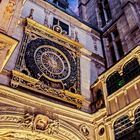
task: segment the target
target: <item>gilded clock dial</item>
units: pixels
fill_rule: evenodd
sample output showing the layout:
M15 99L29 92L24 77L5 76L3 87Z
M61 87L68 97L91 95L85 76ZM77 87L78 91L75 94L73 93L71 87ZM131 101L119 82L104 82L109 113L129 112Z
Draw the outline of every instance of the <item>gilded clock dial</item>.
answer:
M36 64L42 73L44 73L44 77L45 76L49 79L54 81L55 79L55 81L60 80L58 81L67 79L70 74L70 65L68 60L64 53L59 50L56 48L52 46L43 45L39 47L35 50L34 57Z
M68 89L76 84L77 78L77 58L74 57L73 53L63 46L50 40L41 38L37 38L39 39L31 40L27 45L25 55L25 60L26 66L30 73L30 77L31 76L37 79L38 79L43 82L48 86L60 89Z

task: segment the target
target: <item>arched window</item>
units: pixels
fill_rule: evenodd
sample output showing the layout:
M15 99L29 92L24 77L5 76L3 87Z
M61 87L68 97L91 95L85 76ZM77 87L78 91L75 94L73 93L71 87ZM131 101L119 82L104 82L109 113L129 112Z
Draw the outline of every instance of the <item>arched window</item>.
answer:
M98 4L99 10L99 14L101 18L102 22L102 26L105 26L108 21L112 18L110 8L108 1L109 0L100 0Z
M123 82L122 78L118 72L115 72L109 76L106 81L107 87L108 95L110 95L114 92L118 90L119 88L123 86Z
M101 2L98 3L99 11L99 15L101 19L102 25L103 28L106 24L105 15L104 16L103 6Z
M132 123L127 115L125 116L123 116L117 120L114 124L114 128L115 138L116 140L120 139L119 140L124 137L127 139L125 136L129 134L133 131L133 127L134 128Z
M127 83L132 80L140 74L140 66L138 61L137 58L135 58L131 60L126 64L125 65L123 69L123 74L125 82L126 83Z
M107 19L108 20L110 20L112 18L110 9L109 5L108 0L104 0L104 8L106 13Z
M107 46L109 49L110 55L112 59L111 58L112 62L112 65L114 63L122 57L123 57L124 53L122 44L119 33L117 27L114 27L113 30L109 31L111 32L107 34L106 37L108 41L108 46ZM110 57L109 58L110 60Z
M140 129L140 107L138 107L135 112L134 114L135 118L135 129Z

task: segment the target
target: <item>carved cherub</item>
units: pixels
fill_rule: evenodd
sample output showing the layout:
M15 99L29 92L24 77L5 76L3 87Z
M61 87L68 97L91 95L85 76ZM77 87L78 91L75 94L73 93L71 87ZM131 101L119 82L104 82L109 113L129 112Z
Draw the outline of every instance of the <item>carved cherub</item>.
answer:
M36 116L34 122L34 129L42 130L42 131L46 130L47 126L48 126L48 122L49 118L47 116L39 114L39 115Z

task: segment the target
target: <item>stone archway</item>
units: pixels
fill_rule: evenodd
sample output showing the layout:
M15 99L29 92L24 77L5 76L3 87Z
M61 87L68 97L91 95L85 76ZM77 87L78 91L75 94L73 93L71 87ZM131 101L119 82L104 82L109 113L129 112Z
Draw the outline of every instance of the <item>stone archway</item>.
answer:
M0 129L0 140L59 140L61 139L53 138L53 137L38 133L34 132L20 130L16 129L8 128L6 129Z
M66 122L65 122L61 120L53 120L47 116L40 114L34 115L33 113L32 115L28 113L24 114L16 114L13 112L14 113L9 112L5 113L0 113L0 140L87 140L84 136L83 134L82 134L75 128Z

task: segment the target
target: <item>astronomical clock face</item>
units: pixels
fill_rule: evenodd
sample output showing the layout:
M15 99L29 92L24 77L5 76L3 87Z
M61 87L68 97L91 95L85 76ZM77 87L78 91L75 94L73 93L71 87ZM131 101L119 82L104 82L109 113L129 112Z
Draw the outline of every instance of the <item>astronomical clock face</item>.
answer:
M71 71L70 67L70 63L68 59L63 52L62 52L56 48L52 46L44 45L40 46L36 49L36 50L34 54L34 59L37 66L44 75L44 76L53 81L61 81L67 79L70 75Z
M68 89L74 85L77 79L77 58L75 58L71 52L64 47L56 43L46 39L37 39L28 43L25 54L25 59L26 67L27 67L29 71L31 76L43 82L49 86L60 89Z

